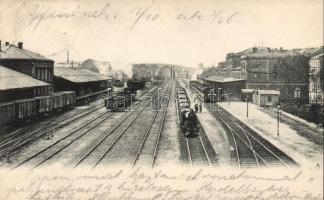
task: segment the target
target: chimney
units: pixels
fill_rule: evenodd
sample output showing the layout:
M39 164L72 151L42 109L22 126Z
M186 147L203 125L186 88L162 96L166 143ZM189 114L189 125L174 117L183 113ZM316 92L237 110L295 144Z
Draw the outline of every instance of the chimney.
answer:
M18 48L23 49L23 42L18 42Z
M252 51L254 52L252 53L256 53L257 51L257 47L253 47Z
M8 46L10 43L9 42L5 42L5 46Z
M283 52L283 48L281 46L280 48L280 52Z

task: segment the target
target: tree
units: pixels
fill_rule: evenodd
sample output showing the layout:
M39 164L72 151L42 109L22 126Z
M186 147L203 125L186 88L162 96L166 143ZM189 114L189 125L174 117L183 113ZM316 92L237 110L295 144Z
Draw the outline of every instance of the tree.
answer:
M284 81L286 86L287 86L288 92L288 102L291 98L291 83L303 83L308 82L309 72L309 62L308 64L309 59L307 56L303 55L293 55L295 56L279 57L277 61L274 65L272 73L273 73L274 77L278 80Z

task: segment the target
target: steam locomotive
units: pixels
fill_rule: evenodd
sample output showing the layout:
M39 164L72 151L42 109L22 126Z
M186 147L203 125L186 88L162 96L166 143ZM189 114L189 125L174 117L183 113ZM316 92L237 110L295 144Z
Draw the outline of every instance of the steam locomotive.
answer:
M187 137L194 137L198 135L199 130L198 123L197 125L198 120L196 115L194 111L190 107L190 101L188 97L184 88L177 88L176 101L177 108L178 112L179 121L182 133Z
M111 96L105 99L105 107L110 111L124 111L126 110L128 106L130 106L135 99L137 90L140 90L145 88L145 81L141 81L129 80L127 82L127 87L121 87L123 84L116 80L114 85L113 83L113 90ZM118 88L118 90L116 89L114 88Z

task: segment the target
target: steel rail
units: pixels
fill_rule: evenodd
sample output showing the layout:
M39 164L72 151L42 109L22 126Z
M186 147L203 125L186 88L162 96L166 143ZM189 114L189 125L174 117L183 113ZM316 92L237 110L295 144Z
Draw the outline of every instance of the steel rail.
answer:
M272 151L267 147L260 141L256 138L250 133L246 131L247 134L251 137L264 148L271 154L284 164L286 166L290 166L278 156ZM231 119L234 123L244 131L242 126L236 122L232 119ZM230 118L230 117L227 113L223 111L224 114ZM224 110L223 107L222 109Z
M223 122L223 123L227 125L227 127L229 127L232 133L234 133L248 148L252 151L254 151L254 149L252 149L248 143L232 128L230 126L223 117L222 117L217 113L216 113L218 116ZM257 156L258 157L268 166L270 165L256 152L255 152ZM241 161L242 163L242 160Z
M211 167L212 164L206 149L201 137L200 135L199 137L200 141L203 148L205 154L208 161L208 163Z
M49 128L61 122L59 122L54 124L53 124L41 130L37 130L27 134L17 139L2 145L2 147L10 145L12 145L7 148L3 150L0 152L0 156L6 155L7 154L21 147L25 144L40 137L41 137L47 133L49 132L47 131L46 131L37 135L33 135L38 133L40 133L39 132ZM97 110L98 109L94 109L79 116L63 124L57 126L55 129L59 129L66 126L66 125L70 124L70 123L82 118L87 115Z
M163 125L164 127L167 112L167 108L163 114L162 118L162 122L159 128L158 136L156 140L155 145L154 151L152 159L151 166L153 168L157 155L159 142L160 140L161 135L163 130ZM171 86L169 91L169 95L168 95L169 97L167 107L169 107L170 103L171 95L173 87L173 80L171 80Z
M191 166L193 166L193 164L190 150L188 138L185 137L186 141L187 148L189 161Z
M27 130L22 132L22 133L20 132L13 135L12 135L4 140L3 139L0 143L0 148L4 146L9 145L7 144L13 141L11 140L17 140L22 139L27 136L29 136L36 133L48 128L49 128L59 123L68 119L70 119L71 116L62 115L63 119L56 121L55 120L55 119L50 120L49 122L45 122L45 125L42 125L35 130L29 133L26 132L28 132L28 130L33 127L31 127ZM88 111L91 111L85 114L85 115L90 113L98 109L98 108L93 109L89 108L91 109L87 109L81 112L76 114L77 115L79 115ZM13 138L18 135L25 134L23 133L27 133L26 135L21 136L23 137L17 138ZM44 122L39 122L42 123Z
M107 154L117 142L128 129L133 123L140 115L146 108L146 106L133 118L135 119L132 119L128 126L122 131L114 141L109 147L99 158L96 162L95 165L91 168L94 169L98 165Z
M105 121L113 115L114 114L111 114L109 115L102 120L100 121L89 129L85 131L85 132L68 142L67 144L60 148L56 150L51 154L43 159L31 168L35 168L39 166L45 162L53 157L76 141L78 140L92 130Z
M144 146L146 140L148 136L151 131L153 125L157 117L157 116L160 112L161 105L157 105L156 112L155 112L153 117L147 129L146 130L144 137L138 150L133 161L132 166L133 167L134 167ZM160 131L162 131L161 129Z
M256 151L255 151L251 141L249 137L247 135L244 129L236 124L232 118L227 115L226 115L227 114L223 112L226 116L229 120L230 120L241 129L244 135L247 139L251 150L253 154L258 167L260 167L260 164L258 159L257 158Z
M104 142L111 134L117 130L117 128L121 126L123 122L125 122L130 116L132 114L145 102L141 101L141 103L135 107L135 109L131 112L121 121L112 129L100 140L93 146L92 147L89 151L80 158L73 167L74 168L78 167L88 156ZM144 105L144 107L136 117L135 120L140 114L140 113L144 111L146 107L146 105ZM156 92L154 88L150 93L155 92ZM97 162L93 167L94 169L97 165ZM126 132L127 128L132 124L129 124L129 125L125 130ZM98 164L99 164L100 160L99 163L97 160ZM143 96L142 94L141 96Z
M32 159L49 149L60 142L71 136L86 126L90 124L98 119L102 116L106 114L106 113L103 114L98 116L84 124L80 127L76 129L67 135L61 138L45 148L28 158L22 161L14 167L12 169L18 168L20 166ZM111 116L112 115L108 115L108 116L105 120Z
M93 151L105 141L108 136L109 136L124 122L130 117L130 115L134 113L141 105L140 103L139 105L135 107L135 109L131 112L121 121L115 126L101 139L94 145L93 145L91 149L80 158L73 167L74 168L78 167Z

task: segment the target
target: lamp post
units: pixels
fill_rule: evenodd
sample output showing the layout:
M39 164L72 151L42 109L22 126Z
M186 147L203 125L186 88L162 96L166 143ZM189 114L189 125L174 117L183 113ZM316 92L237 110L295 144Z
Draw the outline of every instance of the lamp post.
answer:
M216 89L212 88L210 91L210 95L209 93L210 97L211 102L214 102L214 90Z
M249 115L248 110L248 102L249 98L247 94L246 97L247 107L246 112L247 110L246 115L247 119L248 117L248 113Z
M109 98L109 91L113 88L109 88L107 89L108 95Z
M278 103L277 106L277 136L279 136L279 130L280 116L280 103Z
M228 93L226 94L227 96L228 102L228 106L230 106L230 95L233 93Z
M217 93L217 99L218 97L217 104L217 110L219 110L219 103L220 99L219 96L220 98L219 91L223 88L218 88Z

